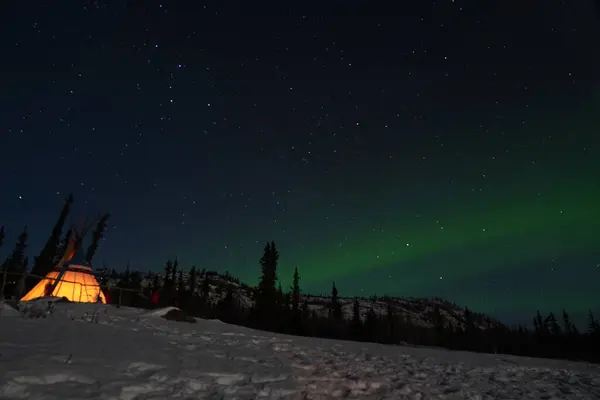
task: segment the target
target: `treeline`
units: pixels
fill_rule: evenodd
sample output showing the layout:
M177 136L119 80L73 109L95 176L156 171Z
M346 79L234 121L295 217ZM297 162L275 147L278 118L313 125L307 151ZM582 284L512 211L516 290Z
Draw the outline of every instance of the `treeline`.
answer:
M210 319L215 318L225 322L273 332L305 336L393 344L445 347L449 349L536 357L559 358L592 362L600 362L600 325L590 311L587 330L579 331L572 322L567 312L563 311L560 323L552 312L544 317L538 312L533 321L533 330L522 326L510 328L500 324L493 324L484 330L479 326L480 316L464 308L460 327L447 318L438 305L433 305L426 316L433 324L429 328L416 324L397 311L393 299L384 297L387 306L385 312L377 313L372 307L362 314L363 305L357 297L354 301L351 315L344 315L337 287L333 284L325 316L309 304L308 297L302 295L300 284L301 278L298 269L294 270L291 287L283 289L278 278L277 269L279 254L274 242L266 243L260 263L261 273L258 287L242 287L250 292L253 298L251 304L245 304L240 295L240 282L228 274L222 275L193 268L185 275L176 260L167 262L162 275L154 274L149 286L142 288L143 277L140 273L127 271L120 276L113 271L113 279L117 278L117 286L138 291L144 295L127 298L127 305L155 307L176 306L194 316ZM152 297L159 299L155 305L151 302Z

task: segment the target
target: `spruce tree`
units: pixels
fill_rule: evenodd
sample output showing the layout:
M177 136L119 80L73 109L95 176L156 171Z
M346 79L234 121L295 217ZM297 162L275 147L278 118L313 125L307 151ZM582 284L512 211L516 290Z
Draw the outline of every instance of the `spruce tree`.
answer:
M293 315L297 317L300 311L300 285L299 287L300 278L297 266L294 271L292 288L291 293L291 306Z
M65 252L68 245L69 239L73 231L70 227L67 231L59 243L58 247L52 262L53 265L57 265L60 261L64 255Z
M360 304L358 298L355 298L353 304L352 315L351 326L353 339L358 340L362 340L362 322L360 314Z
M0 248L1 248L4 242L5 236L5 227L3 226L1 227L0 228Z
M185 284L183 276L183 270L179 270L178 272L178 276L177 291L179 292L180 296L184 294L185 290Z
M173 264L171 260L168 260L165 265L164 272L163 286L165 289L171 287L171 279L173 267Z
M338 321L342 319L343 317L341 305L339 301L338 295L338 291L336 287L335 282L333 282L332 289L331 302L331 306L332 316L334 320Z
M576 326L572 323L568 314L565 309L562 310L563 322L563 328L566 335L569 336L577 335L578 333Z
M86 252L85 259L88 265L92 266L92 260L98 249L100 241L104 236L105 233L108 226L107 224L111 214L106 213L106 214L102 216L98 222L94 231L92 235L92 241Z
M17 241L13 250L9 257L7 259L3 267L6 269L9 274L13 274L20 273L25 261L28 237L27 227L26 226L18 237Z
M201 284L200 291L200 299L203 305L206 306L208 305L210 296L210 279L206 273L205 272L204 277L204 278Z
M69 194L66 199L64 206L48 240L38 256L34 258L34 263L32 273L41 277L44 277L54 266L54 261L61 238L61 235L66 221L73 203L73 198L72 194ZM30 280L27 285L29 290L38 282L34 280Z
M160 287L160 281L159 276L158 274L154 274L153 278L152 289L153 292L159 289Z
M357 298L355 298L353 303L353 307L352 322L355 323L359 322L361 321L360 316L360 304Z
M14 292L14 296L18 299L20 299L25 293L25 287L26 281L28 274L28 266L29 260L26 256L20 269L21 274L17 282Z
M176 257L175 260L172 265L171 274L171 282L173 287L175 287L176 280L178 269L178 260Z
M558 336L562 334L562 331L553 313L551 312L548 316L545 321L545 325L546 325L549 332L553 335Z
M140 290L142 286L141 286L143 279L143 278L142 274L138 271L134 271L130 273L130 279L129 277L130 284L130 288L134 290Z
M195 295L197 287L197 271L195 266L193 266L190 271L188 277L188 285L190 293L193 297Z
M27 242L28 238L27 227L25 227L22 233L18 237L17 241L13 250L4 262L1 269L2 271L2 279L0 283L0 299L2 299L6 296L11 296L15 295L14 291L16 286L15 283L19 281L24 272L23 267L25 265L26 259L25 251L27 247Z
M533 320L534 331L536 335L540 336L541 335L545 335L547 332L546 326L544 322L544 320L539 310L537 310L536 315Z
M266 243L263 254L260 261L262 275L261 275L257 291L255 306L259 323L267 325L271 322L267 321L274 315L277 299L277 293L275 285L277 280L277 266L279 255L274 242Z
M589 310L588 315L588 334L594 336L599 335L600 333L600 324L595 318L591 310Z
M125 270L120 276L120 278L117 285L121 288L126 289L131 289L132 287L132 276L130 268L130 263L128 262Z
M277 295L277 302L280 308L284 309L285 298L285 294L282 287L281 281L278 282Z

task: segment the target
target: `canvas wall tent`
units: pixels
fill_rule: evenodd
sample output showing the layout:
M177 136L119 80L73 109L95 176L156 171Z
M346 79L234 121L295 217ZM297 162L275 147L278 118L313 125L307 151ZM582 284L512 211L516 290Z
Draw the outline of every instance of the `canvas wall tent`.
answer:
M53 271L49 272L44 279L37 283L20 301L26 301L45 296L64 297L73 302L89 302L96 303L98 302L106 304L106 299L90 267L86 265L84 256L80 246L82 236L76 238L74 234L69 240L69 244L62 259Z

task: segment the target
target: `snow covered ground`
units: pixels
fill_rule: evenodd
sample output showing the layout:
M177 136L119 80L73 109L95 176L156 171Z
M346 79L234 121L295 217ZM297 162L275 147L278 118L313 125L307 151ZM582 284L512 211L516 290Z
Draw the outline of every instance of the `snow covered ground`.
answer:
M22 318L18 313L5 308L0 315L0 399L120 399L124 400L159 399L322 399L337 398L382 399L600 399L600 368L588 364L446 351L437 349L402 347L287 336L252 330L215 321L198 320L196 324L168 321L160 317L166 310L150 312L143 310L110 306L58 303L52 318Z

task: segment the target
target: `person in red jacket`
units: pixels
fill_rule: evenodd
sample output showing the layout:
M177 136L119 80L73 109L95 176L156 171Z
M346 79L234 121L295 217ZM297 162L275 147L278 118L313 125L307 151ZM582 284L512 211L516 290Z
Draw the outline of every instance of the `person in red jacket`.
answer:
M157 307L159 302L159 290L156 290L153 295L152 298L152 303L154 307Z

